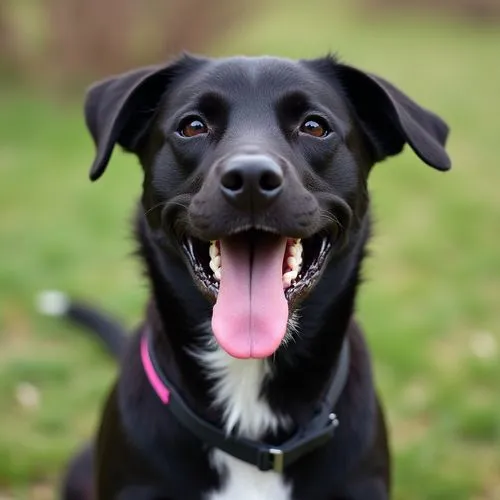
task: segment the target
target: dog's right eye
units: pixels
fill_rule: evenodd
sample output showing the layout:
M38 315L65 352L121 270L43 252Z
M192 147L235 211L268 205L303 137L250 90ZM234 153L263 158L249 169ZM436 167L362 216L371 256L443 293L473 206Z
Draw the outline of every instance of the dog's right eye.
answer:
M300 132L315 137L320 138L324 137L328 135L330 131L328 125L325 120L320 117L313 116L307 118L300 127Z
M190 117L181 121L177 132L183 137L189 138L208 133L208 126L204 123L202 119L197 117Z

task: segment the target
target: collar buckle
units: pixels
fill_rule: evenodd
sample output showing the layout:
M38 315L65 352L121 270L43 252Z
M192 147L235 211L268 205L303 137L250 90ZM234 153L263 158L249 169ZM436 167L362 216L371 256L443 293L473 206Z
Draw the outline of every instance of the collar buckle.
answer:
M256 466L262 471L267 471L272 470L278 473L282 473L286 465L293 463L302 456L321 446L330 440L339 424L337 416L332 412L329 416L328 423L310 433L301 434L284 443L281 448L261 448L257 455Z
M284 456L285 452L281 449L277 448L264 448L259 451L257 458L257 462L256 464L259 470L264 471L268 471L272 470L278 473L282 473L284 469Z
M271 448L270 450L269 448L269 454L274 458L272 459L273 465L273 470L278 473L282 473L284 468L284 454L283 450L275 448Z

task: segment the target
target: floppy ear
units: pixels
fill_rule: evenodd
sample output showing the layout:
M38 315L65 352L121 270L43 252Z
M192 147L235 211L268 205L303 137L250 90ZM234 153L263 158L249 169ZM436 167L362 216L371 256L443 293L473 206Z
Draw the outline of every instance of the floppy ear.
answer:
M90 180L97 180L104 172L111 157L115 144L119 145L129 152L137 152L145 132L155 113L170 80L198 60L186 56L169 65L145 67L100 81L91 86L87 92L85 103L85 115L86 123L96 146L96 155L90 171Z
M360 122L373 150L375 161L380 161L388 156L395 155L401 152L407 142L421 160L438 170L445 171L451 168L451 162L444 148L449 130L445 122L436 115L420 106L387 81L379 77L343 64L336 64L336 72Z

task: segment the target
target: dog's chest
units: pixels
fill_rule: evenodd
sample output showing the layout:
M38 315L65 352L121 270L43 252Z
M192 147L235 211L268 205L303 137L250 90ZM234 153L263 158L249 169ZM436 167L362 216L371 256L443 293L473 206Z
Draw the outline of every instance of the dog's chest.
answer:
M222 474L223 480L222 486L219 490L211 491L206 500L291 500L291 486L285 483L281 475L272 471L264 472L260 471L255 467L239 460L219 450L215 450L211 456L211 464Z
M223 411L226 432L232 431L239 435L252 439L258 439L267 432L287 425L286 419L280 418L273 413L267 403L260 396L263 379L269 375L269 369L264 361L255 359L239 360L232 358L219 349L215 351L198 354L214 383L214 398L216 403ZM292 488L285 481L282 475L272 471L264 472L260 471L254 466L246 463L219 450L213 450L210 455L210 463L220 474L222 479L220 488L210 491L206 496L206 500L292 500Z

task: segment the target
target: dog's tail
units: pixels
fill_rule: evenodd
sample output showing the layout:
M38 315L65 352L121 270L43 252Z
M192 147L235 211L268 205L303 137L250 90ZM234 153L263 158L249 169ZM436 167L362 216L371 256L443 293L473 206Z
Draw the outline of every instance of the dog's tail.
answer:
M120 357L123 351L128 338L126 330L121 323L105 313L94 307L72 299L63 292L51 290L47 290L38 294L36 298L36 304L38 311L45 315L61 317L90 331L98 337L112 356L116 358Z

